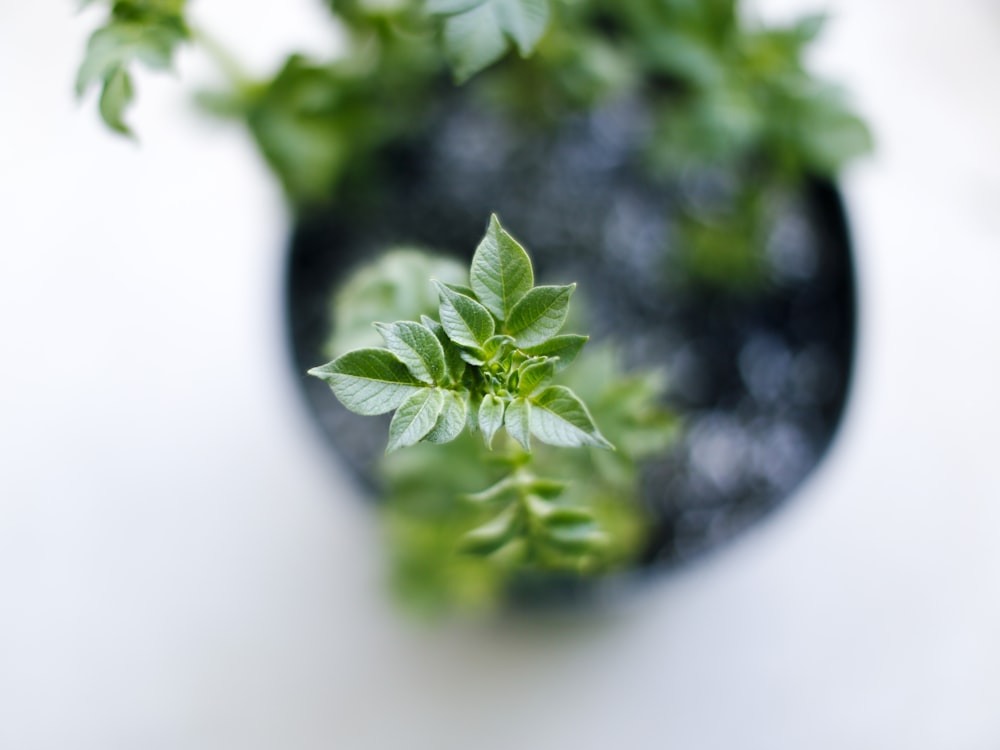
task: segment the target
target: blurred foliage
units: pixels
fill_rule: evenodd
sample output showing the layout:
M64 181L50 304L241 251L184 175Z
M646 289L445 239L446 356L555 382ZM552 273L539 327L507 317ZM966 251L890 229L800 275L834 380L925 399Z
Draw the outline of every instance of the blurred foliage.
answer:
M554 584L627 570L644 547L649 526L643 513L639 488L641 460L666 451L677 431L676 418L660 403L666 385L660 372L624 373L613 347L595 346L581 354L575 365L558 381L571 387L586 401L597 424L618 449L614 453L590 447L570 450L539 446L533 453L533 465L538 474L564 481L568 486L553 503L558 507L589 509L605 534L605 544L581 566L576 555L562 555L557 548L528 567L516 548L505 548L500 555L482 557L458 553L467 531L491 519L490 509L461 500L464 495L500 480L507 471L506 465L484 449L481 440L467 435L442 447L421 445L388 455L379 467L385 485L381 510L390 558L391 585L405 606L430 615L446 610L482 610L500 607L511 590L529 580Z
M427 56L421 44L393 50L392 55L378 55L368 52L330 64L317 64L300 55L292 55L272 80L236 86L229 92L204 92L200 98L205 107L217 114L244 119L266 160L280 181L291 201L299 207L315 206L329 199L341 177L365 171L372 152L418 128L425 119L424 104L430 95L429 82L441 69L439 62Z
M206 110L244 122L296 211L310 211L336 200L342 185L377 184L373 156L396 142L424 134L457 81L466 81L466 95L519 123L527 133L562 122L567 115L622 103L639 105L642 161L681 197L673 239L679 250L681 273L698 282L742 293L766 279L763 247L773 207L811 176L829 176L871 147L871 137L840 89L809 74L803 56L824 25L821 16L810 16L783 27L764 28L744 20L737 0L327 0L332 22L344 27L346 44L339 53L317 60L293 52L271 77L251 81L223 50L185 20L185 0L84 0L108 8L107 20L92 34L77 79L78 94L100 84L99 113L111 129L129 134L123 115L133 98L133 66L168 69L178 46L192 38L215 57L229 81L224 89L200 94ZM483 508L457 499L494 482L505 470L468 436L444 446L421 446L389 456L382 465L386 488L383 508L397 589L410 604L427 609L491 606L525 574L516 553L480 559L455 554L459 537L490 516ZM570 487L556 501L590 508L612 540L600 557L587 562L591 573L621 568L641 548L644 525L638 497L639 461L667 446L676 426L661 404L663 381L657 374L623 374L613 348L584 350L575 369L558 376L584 398L617 451L538 449L545 475L565 479ZM338 327L332 345L339 349L362 345L372 319L413 319L436 308L435 294L420 291L428 274L447 279L448 264L405 249L353 277L334 305ZM684 187L692 175L722 175L723 187L700 194ZM546 564L565 575L565 560L555 553Z
M433 255L415 248L393 248L374 261L355 270L340 287L331 302L331 319L337 322L335 328L327 343L326 354L331 358L349 350L380 345L382 341L372 322L394 320L419 320L422 315L430 316L436 313L438 306L438 295L429 279L434 278L447 283L460 284L468 282L468 271L460 263L450 258Z
M581 557L571 533L562 545L543 544L529 561L523 544L507 545L487 556L461 553L470 530L493 520L497 508L479 492L504 478L522 451L511 441L488 452L480 436L466 433L446 445L419 444L384 456L377 471L382 484L381 511L390 557L392 587L408 608L433 616L448 610L475 611L499 607L512 590L527 583L565 582L626 569L644 547L646 528L639 492L641 461L666 451L677 433L677 418L662 404L665 388L664 374L656 371L624 373L619 356L612 346L586 347L572 366L558 374L556 382L572 389L586 403L603 433L618 449L612 452L596 448L567 449L537 444L531 450L531 471L554 485L551 495L540 499L552 506L546 510L586 511L604 535L600 546ZM354 345L375 343L361 332L360 321L435 314L439 302L427 281L426 271L456 273L462 267L450 260L409 250L395 250L356 270L341 286L332 303L334 325L329 347L336 354ZM359 313L353 305L363 296L365 313Z
M477 73L467 93L529 131L562 122L569 113L589 111L618 102L638 102L645 125L644 161L658 178L676 182L694 170L724 170L729 176L728 200L706 213L693 204L684 206L677 234L680 276L740 293L765 283L764 241L771 195L797 189L807 177L832 176L842 165L871 148L869 131L849 107L844 91L808 73L803 55L824 24L822 16L810 16L784 27L763 28L742 20L736 0L552 0L546 6L544 32L515 45L526 58L502 54L517 36L507 31L502 46L467 29L468 41L497 64L457 62L435 10L446 11L444 31L459 17L456 9L489 8L477 0L442 0L425 5L415 0L332 0L331 8L348 31L345 55L328 63L309 63L295 55L274 78L244 90L229 111L245 119L293 204L304 210L336 197L338 185L352 182L375 162L369 157L387 145L427 131L437 105L450 94L449 70L462 80Z
M345 176L363 171L373 151L426 127L436 102L451 87L447 79L476 77L476 95L512 113L527 126L616 100L641 100L651 111L648 158L662 174L675 175L688 168L723 165L744 176L749 190L773 183L793 183L808 175L832 175L840 166L871 147L869 131L849 107L842 90L811 75L804 66L803 55L824 24L821 16L809 16L782 28L762 28L741 19L737 0L328 0L333 21L345 27L347 44L341 55L320 62L292 53L274 77L254 83L233 75L231 89L201 96L211 111L244 119L294 206L309 208L330 199ZM133 94L128 68L136 59L152 67L168 67L175 45L191 36L183 18L184 0L115 0L108 24L95 32L77 82L81 91L96 81L104 82L100 109L111 127L127 133L120 113ZM228 72L234 68L214 44L205 45Z
M152 69L170 69L175 48L191 37L184 18L185 0L114 0L110 5L107 21L91 35L76 80L77 95L82 96L93 84L100 84L99 111L103 120L111 129L124 135L131 135L131 131L123 119L124 111L134 97L131 67L138 62ZM97 4L101 0L85 0L84 5Z

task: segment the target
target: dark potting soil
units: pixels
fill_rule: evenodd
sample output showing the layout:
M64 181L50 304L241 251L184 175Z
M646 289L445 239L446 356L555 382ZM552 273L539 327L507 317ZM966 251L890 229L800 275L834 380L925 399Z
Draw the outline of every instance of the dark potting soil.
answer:
M732 182L719 171L691 172L672 180L650 178L642 165L642 116L634 107L621 106L569 120L552 132L525 135L510 123L475 106L455 102L443 107L425 133L389 149L341 184L329 208L300 222L292 239L287 275L288 318L294 367L308 405L332 446L365 483L374 483L373 465L384 449L386 424L347 413L322 382L303 373L326 360L323 345L330 333L330 294L356 267L396 244L423 246L468 259L482 235L489 213L498 212L505 226L530 249L539 279L561 284L576 281L592 313L588 322L592 339L613 338L631 366L665 366L669 381L669 403L683 417L685 428L673 450L644 468L644 500L655 524L641 564L648 568L677 564L717 546L785 502L822 458L834 435L847 398L854 349L855 295L851 254L843 207L833 186L815 181L776 209L767 232L764 276L754 284L735 287L686 280L676 240L678 206L725 201Z

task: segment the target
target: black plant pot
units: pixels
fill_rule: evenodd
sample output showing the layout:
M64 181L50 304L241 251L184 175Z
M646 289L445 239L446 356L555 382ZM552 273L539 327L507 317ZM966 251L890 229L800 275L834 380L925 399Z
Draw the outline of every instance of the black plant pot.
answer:
M571 118L552 130L525 131L502 116L457 97L440 103L426 130L384 150L340 186L329 208L299 222L291 243L287 277L288 320L293 362L308 406L333 449L367 485L374 482L374 462L385 446L385 426L345 412L321 381L304 376L307 369L325 361L332 291L354 268L393 244L421 245L469 258L492 211L530 248L539 278L562 283L575 281L593 309L590 331L594 339L614 338L631 366L665 366L671 383L669 401L687 424L678 445L644 468L644 500L654 525L638 567L651 570L674 566L723 543L785 502L820 460L833 439L847 399L854 347L855 299L851 253L843 206L832 184L812 180L775 212L769 230L766 274L748 287L721 286L681 279L675 237L680 205L691 190L710 202L726 191L727 178L717 170L675 178L651 177L642 162L642 112L629 104Z

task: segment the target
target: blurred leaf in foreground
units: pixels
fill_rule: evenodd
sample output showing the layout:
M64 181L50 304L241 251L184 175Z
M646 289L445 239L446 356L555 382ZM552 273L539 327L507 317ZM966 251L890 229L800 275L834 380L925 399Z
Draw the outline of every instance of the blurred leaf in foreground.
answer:
M124 112L135 96L130 68L138 62L153 70L166 70L171 68L175 49L191 37L184 18L184 0L117 0L112 4L109 20L91 35L76 81L76 93L81 97L92 85L101 84L99 111L105 123L113 130L124 135L133 134L124 120Z

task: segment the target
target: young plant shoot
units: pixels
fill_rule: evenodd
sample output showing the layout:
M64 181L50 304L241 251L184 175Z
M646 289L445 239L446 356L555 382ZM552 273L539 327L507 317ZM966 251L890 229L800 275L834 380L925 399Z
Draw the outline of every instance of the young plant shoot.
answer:
M500 553L529 565L552 558L552 552L581 568L602 549L605 539L589 509L557 502L567 485L532 472L532 439L557 447L615 449L599 431L585 403L568 387L551 383L555 374L572 362L587 341L586 336L561 333L575 286L535 286L530 257L494 216L470 263L469 286L433 281L439 297L438 318L374 324L386 346L356 349L308 372L326 381L345 408L360 415L392 414L386 453L422 442L441 444L451 442L466 429L480 434L486 447L495 450L509 472L499 482L481 492L464 496L464 501L496 509L489 521L469 531L462 539L461 551L484 556Z

